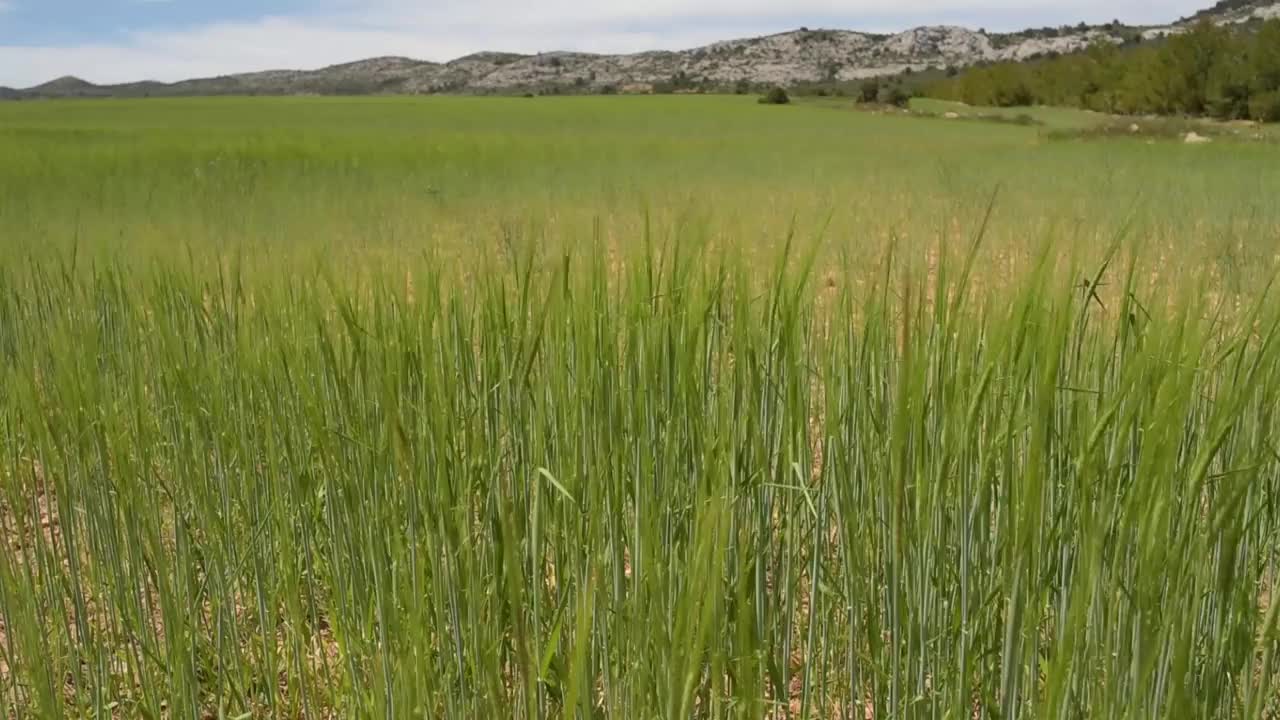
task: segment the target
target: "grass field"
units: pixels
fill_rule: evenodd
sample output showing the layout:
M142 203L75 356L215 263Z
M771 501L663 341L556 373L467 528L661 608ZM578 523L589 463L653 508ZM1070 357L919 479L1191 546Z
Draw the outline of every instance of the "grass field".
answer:
M1275 718L1280 604L1271 603L1280 528L1280 305L1270 284L1280 266L1280 145L1048 141L1038 128L837 111L819 106L766 107L736 96L508 99L244 99L0 104L0 619L0 706L18 718Z

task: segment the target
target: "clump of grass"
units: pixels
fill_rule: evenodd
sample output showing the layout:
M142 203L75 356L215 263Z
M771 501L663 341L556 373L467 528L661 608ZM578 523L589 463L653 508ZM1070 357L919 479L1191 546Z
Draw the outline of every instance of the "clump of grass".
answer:
M1028 113L1009 114L1005 113L983 113L977 114L971 113L939 112L931 110L913 110L912 115L919 117L935 119L946 119L954 121L961 121L980 122L1028 127L1035 126L1043 126L1045 123Z
M1019 113L1015 115L998 114L986 114L977 116L977 119L982 121L1009 124L1023 126L1039 126L1045 124L1028 113Z

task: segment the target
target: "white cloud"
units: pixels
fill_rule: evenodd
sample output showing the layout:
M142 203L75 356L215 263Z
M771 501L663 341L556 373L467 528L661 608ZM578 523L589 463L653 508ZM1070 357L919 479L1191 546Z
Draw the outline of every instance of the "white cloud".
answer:
M390 23L423 27L451 25L480 29L499 25L529 29L571 29L578 26L645 24L675 24L691 21L703 23L743 24L780 18L843 18L850 23L894 21L895 30L912 23L930 23L943 16L965 15L988 18L993 26L1021 29L1029 17L1056 15L1073 23L1081 20L1104 21L1118 15L1131 22L1163 22L1173 19L1172 13L1190 11L1212 0L1172 0L1158 4L1142 0L1077 0L1065 3L1060 0L896 0L890 4L880 0L647 0L612 0L587 5L578 0L540 0L534 2L511 0L471 0L443 8L410 0L337 0L349 7L348 19L371 24Z
M26 87L66 74L101 83L151 79L164 81L276 68L310 68L372 56L401 55L433 60L446 60L480 50L530 52L565 49L600 52L623 52L691 47L721 39L782 30L804 23L874 30L889 30L963 15L996 27L1014 27L1047 16L1101 20L1117 15L1130 22L1165 21L1195 8L1195 0L1178 0L1179 7L1154 8L1139 0L1086 0L1065 11L1057 0L986 0L976 9L972 0L899 0L887 12L881 0L799 0L785 4L772 0L620 0L588 6L577 0L473 0L429 8L410 0L332 0L325 11L308 16L268 17L252 22L216 23L186 29L136 31L113 43L91 43L69 46L0 46L0 85Z

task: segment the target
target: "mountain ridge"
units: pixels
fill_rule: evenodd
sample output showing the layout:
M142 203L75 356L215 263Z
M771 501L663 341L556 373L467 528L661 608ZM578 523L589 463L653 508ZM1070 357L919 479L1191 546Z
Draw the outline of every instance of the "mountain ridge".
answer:
M1164 26L1128 26L1116 22L1106 25L1030 29L1014 33L992 33L950 25L922 26L890 34L834 29L799 29L755 37L721 41L686 50L609 54L563 51L529 54L482 51L441 63L398 56L373 57L312 70L278 69L169 82L145 81L100 86L69 75L23 90L0 87L0 99L253 95L492 94L529 91L550 92L648 92L656 89L723 88L739 85L787 85L818 82L839 82L933 68L964 67L983 62L1024 59L1080 51L1097 42L1139 42L1181 32L1193 22L1204 20L1226 25L1280 17L1280 0L1223 0L1213 7Z

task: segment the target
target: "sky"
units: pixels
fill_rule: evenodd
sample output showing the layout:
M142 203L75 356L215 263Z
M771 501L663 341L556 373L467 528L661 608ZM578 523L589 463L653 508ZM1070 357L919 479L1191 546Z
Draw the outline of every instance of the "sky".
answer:
M954 24L993 30L1016 30L1034 26L1107 22L1115 18L1131 24L1165 23L1211 4L1213 0L0 0L0 86L27 87L69 74L99 83L151 80L169 81L248 71L289 68L308 69L375 56L398 55L440 62L481 50L628 52L655 49L683 49L715 41L808 27L890 32L926 24Z

